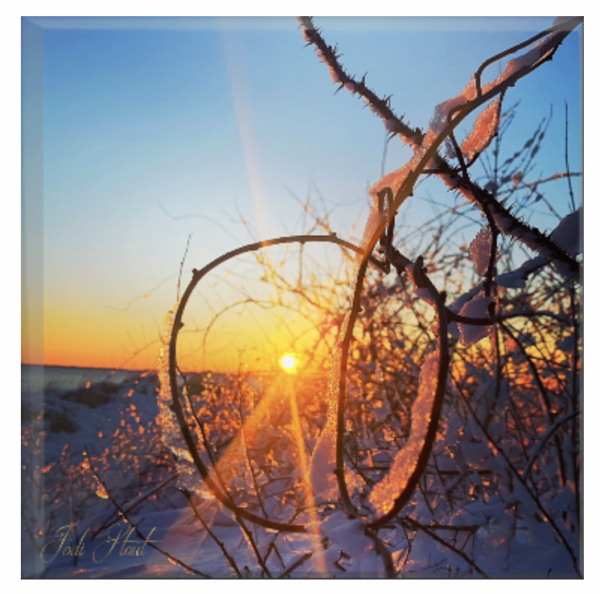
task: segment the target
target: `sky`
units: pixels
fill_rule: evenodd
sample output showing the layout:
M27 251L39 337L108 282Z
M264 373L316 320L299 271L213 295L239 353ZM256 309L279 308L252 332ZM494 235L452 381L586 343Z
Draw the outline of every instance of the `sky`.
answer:
M298 200L321 194L332 211L332 226L341 238L358 237L368 215L367 189L380 178L385 131L381 122L356 97L335 88L325 67L305 43L293 18L130 18L75 18L49 17L27 19L22 56L27 81L22 98L24 113L41 105L41 117L24 117L24 133L39 134L42 143L24 143L24 188L33 197L22 208L35 222L22 228L25 242L42 238L43 267L28 264L25 272L27 292L41 300L44 337L23 333L22 362L87 367L154 368L158 354L157 334L168 310L176 301L178 272L189 239L181 281L185 287L194 269L249 241L302 232L302 210ZM392 95L392 107L412 125L426 128L437 104L460 93L482 61L551 25L554 18L331 18L314 19L329 44L337 43L348 72L360 77L367 71L367 84L381 95ZM508 92L505 106L520 101L518 116L506 145L507 155L525 142L553 106L553 119L536 165L545 176L564 171L564 104L569 103L569 157L572 170L581 171L582 46L581 27L562 44L554 58ZM386 154L386 173L402 165L411 153L398 139L393 139ZM545 194L560 214L567 214L567 182L549 185ZM226 341L220 354L202 362L208 369L235 365L235 355L227 354ZM407 206L416 224L430 212L418 191ZM543 228L552 228L558 222L548 213L535 220ZM231 318L241 332L254 332L241 319ZM235 294L229 289L216 297L223 304ZM573 185L579 202L582 187L577 179ZM197 302L199 320L208 314ZM436 186L441 200L452 199ZM493 65L489 76L497 76L499 66Z

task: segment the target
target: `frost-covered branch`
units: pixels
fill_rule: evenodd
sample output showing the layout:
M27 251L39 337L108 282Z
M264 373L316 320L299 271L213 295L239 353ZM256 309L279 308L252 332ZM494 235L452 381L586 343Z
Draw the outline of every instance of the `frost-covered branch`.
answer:
M317 47L317 55L327 66L333 81L350 92L362 96L373 112L382 119L388 132L399 134L404 141L413 147L417 158L432 145L442 131L446 129L445 137L454 129L458 118L462 119L495 96L499 94L551 58L566 36L581 23L582 19L577 18L562 22L502 54L507 55L529 45L538 39L546 37L521 57L511 60L496 80L481 88L479 77L485 67L500 58L496 55L483 64L462 94L438 105L428 133L424 135L418 128L414 130L395 115L389 106L389 99L382 100L364 84L364 80L359 82L348 76L339 62L336 49L327 45L309 17L298 17L305 40ZM548 259L564 263L563 273L579 278L579 263L539 230L518 219L490 193L465 179L463 174L438 155L437 150L427 154L427 170L436 172L449 188L458 190L468 200L481 206L485 204L494 217L501 232L510 235ZM470 141L468 152L473 154L480 153L496 131L499 118L496 114L495 120L481 119L476 123L481 129L478 139ZM413 163L383 177L369 192L374 197L382 188L389 187L397 193L414 167ZM401 201L397 195L388 217L393 217ZM455 115L454 124L450 130L444 127L448 119ZM492 107L490 114L497 113L498 107Z

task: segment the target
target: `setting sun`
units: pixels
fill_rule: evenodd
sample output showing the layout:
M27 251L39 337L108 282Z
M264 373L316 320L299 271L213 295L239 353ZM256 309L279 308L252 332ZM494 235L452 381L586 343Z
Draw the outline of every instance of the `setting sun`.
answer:
M279 363L284 370L289 373L296 369L297 363L296 359L293 355L287 354L281 358Z

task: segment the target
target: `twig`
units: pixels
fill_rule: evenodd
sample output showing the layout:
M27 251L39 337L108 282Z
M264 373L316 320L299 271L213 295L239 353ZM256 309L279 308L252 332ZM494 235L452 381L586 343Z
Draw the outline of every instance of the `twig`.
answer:
M386 545L378 536L376 532L367 528L364 533L374 541L376 551L382 558L387 579L388 578L395 578L396 574L392 557Z
M160 548L147 539L130 519L127 514L111 495L104 482L94 468L91 456L86 446L84 446L84 452L87 457L91 470L95 477L102 487L107 496L120 513L123 518L135 529L137 535L152 548L156 550L188 571L206 578L211 578L211 576L205 573L195 569Z
M560 529L550 514L547 512L539 498L529 487L524 479L514 466L502 448L497 443L476 415L469 401L464 395L457 382L454 379L454 384L462 400L468 409L476 423L482 431L495 450L501 454L512 473L521 483L529 495L536 504L540 511L555 531L566 549L572 561L575 570L580 577L582 577L578 567L576 557L571 547Z
M282 573L279 577L281 579L289 577L294 570L301 566L304 562L310 558L314 554L311 552L307 552Z
M574 196L571 179L570 169L569 165L568 148L568 104L565 100L565 150L566 176L568 180L569 192L571 202L572 212L576 211L575 201Z
M193 501L191 494L185 489L179 489L186 498L192 507L195 517L199 520L203 527L222 551L227 560L239 579L243 577L232 555L227 550L222 541L221 542L202 517Z
M566 422L574 418L580 414L580 411L575 411L556 420L550 428L540 439L531 453L531 457L527 465L522 474L523 480L527 479L532 468L533 463L537 458L550 437L554 434L556 430Z
M177 301L179 301L180 288L182 271L189 247L190 240L192 235L190 234L187 241L186 247L183 258L180 265L179 275L177 285Z
M545 416L547 425L551 426L555 416L552 411L548 395L534 363L521 342L514 334L508 325L501 322L499 322L500 327L504 330L517 345L522 354L526 359L528 363L539 389L541 403Z
M420 530L422 531L433 539L452 551L463 559L479 573L485 578L489 578L489 576L477 565L475 561L470 558L462 551L461 551L437 535L426 526L408 517L404 517L399 520L413 530Z

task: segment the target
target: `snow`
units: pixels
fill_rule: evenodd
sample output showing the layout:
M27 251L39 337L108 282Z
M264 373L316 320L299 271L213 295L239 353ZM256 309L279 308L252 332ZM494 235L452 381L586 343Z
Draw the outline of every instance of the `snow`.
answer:
M425 140L426 144L431 144L435 138L441 133L447 124L448 113L455 108L464 105L469 101L472 101L476 96L475 80L472 78L460 94L437 105L430 123L430 128Z
M482 153L487 148L498 131L500 120L501 101L498 99L488 105L477 118L471 130L461 145L461 150L467 161L473 160L475 156Z
M547 259L541 256L537 256L529 260L513 271L501 274L496 277L496 281L498 285L508 288L524 288L528 277L535 272L540 269L548 263Z
M419 386L418 395L412 406L411 413L411 429L409 439L395 457L389 472L374 488L369 498L370 503L381 513L387 513L392 507L395 500L404 489L416 466L419 454L422 449L429 424L438 379L439 357L437 352L427 356L423 364L419 379Z
M388 173L369 189L369 193L374 203L374 208L377 208L377 194L386 187L390 187L395 196L417 161L414 157L407 164L395 171Z
M379 226L386 218L385 213L380 211L378 207L378 202L376 198L369 214L369 217L366 224L361 243L361 247L366 246L374 235Z
M310 467L310 477L311 483L315 496L327 500L333 500L337 499L338 489L337 480L334 473L335 467L335 424L332 422L328 422L316 445Z
M577 256L581 251L581 241L580 237L581 221L581 213L579 208L575 212L571 213L564 217L550 235L550 238L572 256Z
M173 473L173 465L156 477L156 454L162 448L160 430L152 421L159 415L157 375L130 371L123 380L91 383L88 388L46 390L44 405L57 418L68 418L75 428L73 434L54 428L47 419L43 455L45 491L59 495L58 504L48 498L44 507L47 520L42 539L36 539L38 548L56 540L59 527L67 526L76 510L77 534L84 542L83 556L55 555L57 543L49 544L44 563L26 531L22 536L23 575L60 578L83 577L194 577L148 546L140 556L121 555L129 526L117 514L111 501L95 494L99 485L91 476L84 483L75 482L85 478L83 448L87 446L110 493L127 509ZM275 542L287 568L309 552L314 555L292 574L297 577L335 576L354 577L384 577L382 561L364 530L365 518L349 520L336 504L337 485L326 480L323 488L318 485L323 462L317 454L313 460L313 481L319 493L333 496L326 512L320 512L315 525L328 544L320 563L309 534L281 534L253 529L262 555ZM516 484L513 493L507 492L524 516L521 535L531 549L516 554L515 539L510 546L510 574L506 573L507 546L497 544L503 532L512 526L510 518L503 519L506 502L479 499L462 510L448 511L447 526L480 525L474 553L478 565L499 575L513 575L516 567L525 574L532 571L546 572L550 566L572 576L572 569L548 526L532 519L538 510L528 494ZM232 577L236 575L218 546L194 517L189 505L171 480L162 490L160 498L144 502L129 515L142 532L170 555L213 577ZM410 475L424 439L437 381L438 357L434 353L426 358L421 369L417 396L412 406L410 436L393 460L389 475L378 482L368 502L379 512L389 508ZM198 494L193 497L200 514L229 552L244 575L261 577L261 570L234 516L211 496L196 475ZM485 441L475 425L470 429L459 419L451 417L441 447L435 449L439 469L444 472L459 468L444 445L460 447L462 459L469 460L471 481L481 482L472 469L491 466L498 459ZM441 576L433 561L444 559L466 575L472 575L468 566L441 545L420 532L403 572L407 576ZM444 502L433 517L418 492L405 510L422 522L436 521ZM574 501L570 486L554 493L551 509L570 510ZM408 546L402 530L384 530L380 536L392 545L392 554ZM284 509L276 495L264 501L269 515L290 517L293 508ZM354 502L359 500L361 481L347 468L347 479ZM64 453L70 452L74 473L73 490L66 490L65 473L70 467ZM23 490L24 516L33 512L27 481ZM472 402L484 399L490 383L481 380ZM268 565L275 576L285 571L281 562L273 555ZM325 432L326 455L334 451L329 432ZM92 539L92 534L113 519L116 523ZM75 549L75 532L69 534L65 545ZM147 475L159 480L145 486L140 482ZM87 381L68 379L67 385L87 385ZM31 441L22 454L24 463L28 463ZM108 467L97 461L109 450ZM142 540L133 533L129 540L141 546ZM93 560L94 550L104 559L100 563ZM140 459L137 466L128 463L135 455ZM310 518L306 514L298 519L309 524ZM111 538L118 543L110 552ZM438 532L447 539L453 533ZM27 436L27 422L22 428Z
M488 305L493 302L493 298L480 295L466 303L459 312L461 316L472 318L484 319L488 318ZM488 336L491 326L478 326L460 323L458 324L461 336L461 342L463 346L468 347Z

